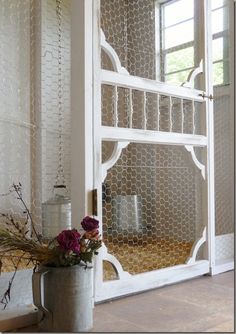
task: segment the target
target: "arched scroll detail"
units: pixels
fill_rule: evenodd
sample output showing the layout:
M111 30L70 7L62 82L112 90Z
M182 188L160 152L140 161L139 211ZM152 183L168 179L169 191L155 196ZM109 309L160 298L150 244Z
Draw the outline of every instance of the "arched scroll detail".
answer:
M203 60L201 60L198 67L197 67L190 72L188 76L187 81L182 84L183 87L192 88L194 88L194 81L197 76L198 75L202 73L203 73Z
M194 163L198 169L200 169L203 179L205 180L205 170L206 170L204 165L198 160L195 153L194 148L192 145L185 145L186 150L190 153L191 153L191 156Z
M107 175L108 170L113 167L119 158L122 152L122 150L128 146L130 142L125 141L123 142L116 142L112 153L110 158L102 164L102 181L103 183Z
M106 41L105 35L102 29L101 30L101 39L100 44L101 42L101 47L104 51L109 57L116 72L129 75L129 72L122 66L119 58L116 52L112 46Z
M126 278L131 276L132 275L125 271L124 271L120 263L115 256L114 256L109 253L108 252L107 248L103 242L102 247L102 259L103 261L107 261L112 264L113 267L117 275L118 279L126 279Z
M196 241L195 242L192 248L191 254L189 258L187 259L186 264L194 264L196 261L196 257L199 250L203 243L206 242L206 227L204 227L201 238Z

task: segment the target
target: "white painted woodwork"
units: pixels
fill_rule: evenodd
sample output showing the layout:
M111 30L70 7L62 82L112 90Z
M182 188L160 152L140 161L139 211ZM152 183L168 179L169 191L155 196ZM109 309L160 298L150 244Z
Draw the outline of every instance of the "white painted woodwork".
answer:
M113 121L114 127L118 127L118 121L119 123L118 114L118 91L117 86L114 86L113 97L113 106L114 110Z
M184 113L183 104L183 100L181 97L181 102L180 106L181 110L181 131L183 135L184 132Z
M164 286L170 284L188 279L205 274L209 272L209 263L207 260L198 261L193 264L188 264L178 265L171 267L152 271L127 277L126 279L103 282L99 290L96 294L96 301L98 302L118 297L122 295L126 295L146 290Z
M208 98L206 100L206 124L207 146L207 250L208 252L207 257L210 263L210 268L214 267L215 261L215 195L214 166L214 118L213 101ZM207 96L213 95L213 88L212 65L212 41L211 18L211 0L203 0L204 20L204 62L203 67L205 78L205 90Z
M157 94L157 109L156 107L157 113L156 115L157 119L157 131L159 131L160 125L160 96L161 95Z
M94 86L93 95L93 122L94 120L93 137L94 157L93 164L94 168L93 170L93 174L89 175L94 178L94 188L97 189L97 218L100 222L99 227L100 234L102 235L102 167L102 154L101 147L102 143L101 134L101 70L101 47L100 43L101 39L100 18L100 0L93 0L93 48L93 88ZM102 254L100 251L99 254L95 257L94 262L94 298L95 302L97 293L101 288L103 280L103 265Z
M234 270L235 266L234 263L234 259L230 258L229 259L219 260L215 260L215 265L213 266L211 271L211 275L216 275L227 271Z
M197 67L191 71L188 77L186 82L184 82L182 86L184 87L193 88L194 88L194 86L195 80L198 75L203 73L203 60L201 60L198 67Z
M93 151L93 63L93 0L72 0L71 3L71 98L72 120L72 130L71 179L71 197L72 219L72 226L77 228L79 223L84 216L92 213L92 199L91 192L94 187L93 182L93 160L94 156Z
M130 142L122 141L120 142L116 142L112 153L110 158L102 164L102 181L104 182L105 179L107 175L108 170L113 167L119 158L122 152L122 150L128 146Z
M156 144L186 145L190 145L203 147L207 145L207 138L201 135L197 135L165 132L148 130L137 129L121 128L116 128L112 127L102 126L101 129L101 136L104 141L126 141L130 142Z
M143 116L142 114L143 118L143 130L146 130L147 128L147 121L146 106L146 91L143 91L143 106L142 110Z
M111 263L113 267L117 274L117 277L122 280L128 278L130 278L132 275L125 271L123 269L120 263L115 256L112 255L108 253L107 247L103 243L101 251L102 253L102 257L103 261L107 261Z
M188 99L192 99L199 102L204 102L202 96L202 91L195 89L178 86L173 85L152 80L135 76L124 74L119 73L106 70L102 70L101 77L102 84L112 85L112 86L116 85L120 87L136 89L137 90L144 91L152 93L159 93L165 95L170 95L173 97L183 98Z
M129 118L129 128L132 128L133 126L133 99L132 94L132 90L130 87L129 92L129 116L128 114Z
M205 181L205 169L206 171L205 165L204 165L197 159L194 149L194 147L190 145L185 145L186 150L190 153L193 161L196 166L201 172L203 178Z
M100 33L101 37L101 47L104 51L109 57L111 61L115 71L119 73L129 74L127 70L123 67L122 66L118 56L116 52L112 46L107 42L104 34L102 30L102 28Z
M195 104L193 99L192 101L192 117L193 131L193 136L195 133L195 127L196 129L195 122Z
M201 238L200 238L197 240L195 242L192 248L190 256L186 262L188 264L192 264L196 263L196 257L198 252L200 248L206 241L206 227L204 227L203 232Z
M172 114L173 103L172 102L172 98L173 97L169 96L169 120L170 128L170 132L172 132L173 125Z

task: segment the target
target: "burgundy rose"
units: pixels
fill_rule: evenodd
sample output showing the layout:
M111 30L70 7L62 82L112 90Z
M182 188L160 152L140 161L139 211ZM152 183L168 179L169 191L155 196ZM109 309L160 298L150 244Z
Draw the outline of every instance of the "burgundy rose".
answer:
M66 251L72 251L76 253L80 253L80 239L81 235L80 234L76 229L71 229L73 230L64 230L57 236L57 240L61 248Z
M87 232L94 231L92 230L98 229L99 225L99 221L95 219L88 216L87 216L82 220L81 224L84 230Z

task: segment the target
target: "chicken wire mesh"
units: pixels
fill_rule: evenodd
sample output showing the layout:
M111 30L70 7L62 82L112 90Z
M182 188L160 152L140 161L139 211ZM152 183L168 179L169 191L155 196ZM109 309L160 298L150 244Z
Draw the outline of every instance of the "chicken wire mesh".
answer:
M223 13L224 17L223 21L224 37L218 40L220 41L222 50L222 61L215 64L215 66L222 66L223 70L221 76L215 76L215 80L220 83L214 87L214 117L215 157L215 177L216 199L216 236L234 233L234 184L233 180L234 172L234 98L233 94L234 84L234 78L232 72L230 69L233 65L234 54L233 39L234 41L230 10L231 0L227 0L223 2L222 1L220 9L215 8L215 16L220 11ZM219 57L215 43L213 45L213 58L218 59ZM232 245L230 247L230 243L225 242L222 248L222 254L228 252L224 249L228 247L232 249L233 249ZM216 7L213 0L212 4L213 8ZM217 247L220 247L220 243L217 243ZM214 22L213 25L213 31L214 33ZM217 254L219 254L219 250L217 250Z
M200 171L196 171L189 155L182 147L176 147L174 152L170 146L163 146L152 144L139 144L131 143L122 152L121 156L115 165L109 170L103 185L103 238L109 252L118 259L125 270L132 274L136 274L179 264L185 263L190 254L193 243L199 237L203 227L201 219L201 198L199 194L199 188L201 184L201 178ZM110 142L103 142L103 161L109 159L114 145ZM104 279L115 279L110 267L105 262Z
M63 163L68 191L70 187L70 56L70 0L62 0L62 67L63 105L62 128L59 130L58 97L58 22L56 14L56 0L0 0L0 71L1 75L0 84L0 149L1 161L0 166L1 194L7 194L13 183L22 185L23 197L31 213L38 230L41 231L42 221L42 203L53 195L53 186L55 182L58 163L59 135L62 136ZM10 195L0 196L0 213L9 213L20 220L25 219L24 208L13 191ZM12 262L2 268L8 272L13 269Z

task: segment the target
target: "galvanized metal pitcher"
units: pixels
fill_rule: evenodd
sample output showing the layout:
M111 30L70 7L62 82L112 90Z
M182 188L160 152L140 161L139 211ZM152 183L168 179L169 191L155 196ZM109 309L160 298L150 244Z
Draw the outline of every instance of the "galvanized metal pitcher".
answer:
M42 318L39 324L39 330L46 332L78 332L89 331L93 325L93 304L92 295L93 291L92 286L92 267L85 267L83 264L70 267L61 267L57 268L47 267L41 267L38 271L34 273L32 278L33 288L33 297L34 303L43 314Z

